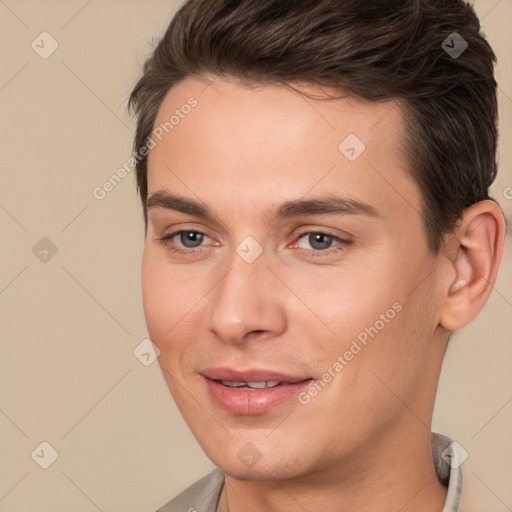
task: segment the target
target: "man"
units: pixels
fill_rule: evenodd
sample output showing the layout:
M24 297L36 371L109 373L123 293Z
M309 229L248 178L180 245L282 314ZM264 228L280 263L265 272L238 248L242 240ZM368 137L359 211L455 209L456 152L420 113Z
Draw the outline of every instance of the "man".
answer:
M248 511L457 511L462 485L458 445L430 428L437 384L450 333L470 323L484 307L496 278L503 249L505 222L501 209L488 195L496 173L496 84L492 73L495 56L481 33L473 8L461 1L355 1L191 0L180 9L147 63L129 101L137 116L137 178L146 220L146 240L142 268L144 309L150 337L160 351L159 362L170 391L187 424L216 469L159 510L239 512Z

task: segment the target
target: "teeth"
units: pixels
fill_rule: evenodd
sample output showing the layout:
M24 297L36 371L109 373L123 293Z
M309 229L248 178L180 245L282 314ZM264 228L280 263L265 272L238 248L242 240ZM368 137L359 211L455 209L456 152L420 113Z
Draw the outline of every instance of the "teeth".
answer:
M258 389L266 388L266 382L264 381L262 382L249 382L248 381L247 386L251 388Z
M275 387L278 383L279 385L279 381L266 381L262 382L248 382L247 385L252 388L258 389L268 387Z
M249 387L255 389L261 389L269 387L274 387L278 385L280 381L273 381L251 382L238 382L224 381L220 381L223 385L236 388L241 387Z
M222 380L221 383L226 386L233 387L239 387L246 386L246 383L242 383L227 381Z

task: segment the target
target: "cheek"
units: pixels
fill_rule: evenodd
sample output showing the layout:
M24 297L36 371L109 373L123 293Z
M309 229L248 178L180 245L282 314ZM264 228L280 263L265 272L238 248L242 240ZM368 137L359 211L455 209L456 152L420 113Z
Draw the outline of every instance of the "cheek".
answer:
M165 283L162 281L159 268L151 251L146 244L143 255L141 279L142 283L142 293L144 313L147 326L152 341L159 346L159 342L164 332L164 325L166 317L167 299L165 295ZM169 324L167 324L167 329L169 328Z
M188 321L192 316L190 303L195 303L185 295L188 288L182 282L178 285L173 272L169 266L162 259L158 252L146 247L144 251L142 266L142 292L144 312L147 327L150 338L160 351L158 361L164 378L172 395L180 407L180 391L183 385L177 384L175 379L181 380L180 371L189 346L190 337L184 331Z
M436 325L435 310L432 299L435 294L430 279L424 279L418 288L422 266L413 259L394 254L390 258L383 254L372 262L344 270L338 275L332 274L328 280L325 275L319 280L302 277L303 288L312 291L304 300L320 317L323 325L329 328L321 328L328 336L312 335L313 345L310 352L323 355L317 359L317 371L328 371L342 357L342 370L338 364L334 387L338 390L336 394L343 395L355 387L359 388L356 401L382 399L392 394L384 383L405 398L410 394L421 375L428 352L430 339ZM312 324L305 318L296 322L302 325L302 329L311 333ZM314 325L321 325L317 319Z
M187 286L187 280L183 275L179 276L177 270L166 263L164 254L154 248L146 246L144 251L142 263L142 294L144 311L146 322L151 339L161 350L172 341L173 335L180 325L180 319L185 318L194 303L192 295L193 286Z
M142 263L142 292L144 312L148 332L152 341L160 350L159 363L175 373L179 366L190 366L189 362L191 358L201 348L196 348L202 337L198 334L204 322L204 310L208 291L211 285L207 275L200 268L195 269L170 263L166 254L160 248L152 246L145 246Z
M390 304L382 303L384 316L377 320L370 320L371 326L363 331L366 343L358 355L360 372L357 378L365 382L359 382L358 389L365 389L366 399L371 401L379 407L388 404L383 409L401 409L403 403L409 404L413 402L425 376L424 372L436 324L435 311L428 301L431 294L429 283L424 282L424 289L409 294L407 287L387 298L387 300L398 298L394 303L397 311L383 309Z
M295 284L294 292L300 299L294 309L297 313L297 323L307 330L313 327L322 330L324 335L317 340L326 349L330 344L333 349L341 349L348 343L360 335L362 341L370 336L369 332L375 332L375 323L379 332L386 330L389 324L393 322L397 315L397 310L404 295L405 284L400 273L395 272L393 262L388 262L383 258L366 262L354 258L338 268L318 268L304 272L298 272L288 280Z

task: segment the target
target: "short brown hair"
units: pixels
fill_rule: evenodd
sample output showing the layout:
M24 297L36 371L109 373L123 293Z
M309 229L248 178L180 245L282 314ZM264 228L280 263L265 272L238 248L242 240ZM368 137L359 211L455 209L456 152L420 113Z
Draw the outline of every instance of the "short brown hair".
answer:
M497 173L496 155L497 139L497 85L494 78L495 55L480 30L480 23L470 4L457 0L189 0L178 10L161 40L144 66L143 74L129 97L129 109L136 113L137 123L134 150L141 148L151 134L157 113L167 92L185 78L212 75L257 84L290 84L301 82L335 89L354 97L372 101L400 99L406 124L405 149L411 173L422 193L422 215L430 249L436 254L442 245L443 235L453 230L466 208L483 199L490 199L488 191ZM137 186L142 200L147 229L147 156L136 163ZM456 44L468 46L459 56L449 51Z

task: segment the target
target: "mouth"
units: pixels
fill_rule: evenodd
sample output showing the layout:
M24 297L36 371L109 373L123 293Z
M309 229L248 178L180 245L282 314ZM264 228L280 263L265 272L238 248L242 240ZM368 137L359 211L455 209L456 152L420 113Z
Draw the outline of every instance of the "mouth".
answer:
M247 416L263 414L270 411L280 405L293 404L294 400L300 392L309 386L314 379L310 377L295 376L263 370L255 370L241 371L216 368L201 372L205 386L205 393L212 403L224 410L234 414ZM295 405L299 403L296 399Z

